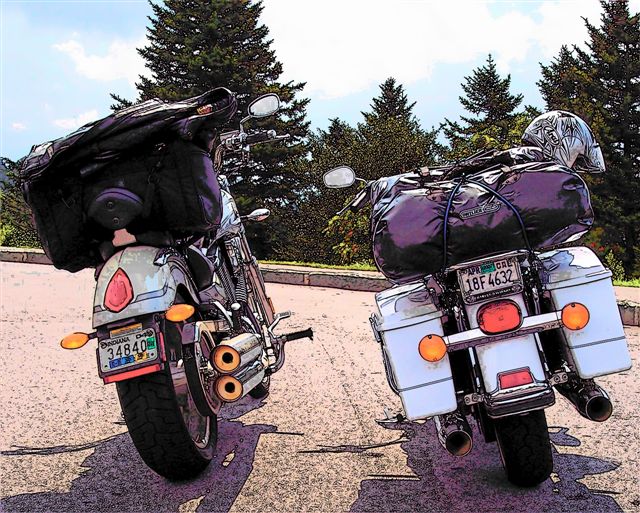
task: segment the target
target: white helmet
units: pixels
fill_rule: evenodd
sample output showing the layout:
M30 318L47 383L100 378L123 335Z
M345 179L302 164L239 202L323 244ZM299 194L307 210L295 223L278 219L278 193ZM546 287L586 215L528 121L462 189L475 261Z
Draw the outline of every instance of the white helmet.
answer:
M587 123L579 117L569 112L557 110L545 113L535 118L525 130L522 137L523 143L541 148L545 156L557 162L578 172L598 173L606 171L605 164L601 149Z

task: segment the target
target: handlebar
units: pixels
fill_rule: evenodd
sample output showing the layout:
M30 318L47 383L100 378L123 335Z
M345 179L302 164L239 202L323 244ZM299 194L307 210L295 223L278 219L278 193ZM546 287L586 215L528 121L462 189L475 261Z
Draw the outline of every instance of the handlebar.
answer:
M237 151L249 146L267 142L280 141L290 138L290 134L282 135L277 135L275 130L267 130L248 134L245 132L238 132L225 138L224 136L223 142L225 149L232 151Z

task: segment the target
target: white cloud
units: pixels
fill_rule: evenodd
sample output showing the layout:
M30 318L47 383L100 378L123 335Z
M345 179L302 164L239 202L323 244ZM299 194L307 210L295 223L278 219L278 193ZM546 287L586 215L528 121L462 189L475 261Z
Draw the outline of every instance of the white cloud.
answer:
M54 120L53 123L56 126L68 130L74 130L98 118L98 111L95 109L82 113L77 116L73 118L67 118Z
M532 48L549 59L556 55L561 45L582 42L587 37L582 15L598 25L601 8L598 0L566 0L544 1L537 7L528 2L514 2L501 9L499 15L493 14L487 1L459 0L454 2L398 0L392 3L386 0L272 0L265 3L262 20L269 28L277 55L284 65L284 79L307 80L306 94L327 98L344 96L366 89L392 75L405 85L429 77L434 65L471 62L492 52L501 72L507 72L516 64L526 63ZM534 60L530 65L538 66Z
M23 131L27 129L27 126L24 124L20 122L14 122L13 124L12 122L11 128L15 131Z
M79 74L90 79L101 81L111 81L125 78L132 86L139 79L139 75L149 75L149 71L145 68L144 61L137 52L137 48L143 47L147 41L144 37L135 41L114 40L110 45L105 55L98 55L88 54L83 44L76 39L72 39L65 42L53 45L53 48L68 55L73 61Z

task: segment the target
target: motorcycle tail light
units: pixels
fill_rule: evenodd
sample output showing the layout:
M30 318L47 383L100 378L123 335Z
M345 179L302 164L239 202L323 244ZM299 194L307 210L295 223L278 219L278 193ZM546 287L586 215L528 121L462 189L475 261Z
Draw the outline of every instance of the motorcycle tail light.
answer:
M125 308L133 299L133 289L130 280L125 272L119 268L108 283L105 294L104 301L106 308L113 312L119 312Z
M525 368L498 374L500 388L503 389L511 388L527 384L533 383L533 378L529 369L530 368Z
M447 347L443 338L438 335L432 334L433 335L428 335L422 338L419 343L418 348L420 356L425 360L429 362L437 362L444 358L447 352Z
M588 309L583 305L579 303L569 303L562 310L561 317L563 325L570 330L581 330L588 324L590 317Z
M499 334L517 329L522 324L522 316L520 308L514 301L508 300L499 300L482 306L478 311L477 318L480 329L487 334Z

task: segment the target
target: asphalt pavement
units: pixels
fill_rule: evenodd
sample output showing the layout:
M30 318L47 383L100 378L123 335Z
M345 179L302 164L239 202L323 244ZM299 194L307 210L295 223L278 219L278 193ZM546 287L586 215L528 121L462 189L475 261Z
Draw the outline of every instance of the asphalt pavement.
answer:
M598 425L581 418L562 397L547 413L554 453L554 475L537 488L524 490L513 487L504 478L496 445L485 445L476 431L474 451L461 460L448 455L437 442L432 421L384 428L375 423L385 405L395 409L399 403L387 386L377 347L370 334L368 318L374 307L373 293L275 284L266 285L278 310L293 310L297 315L282 323L282 331L314 327L316 340L291 342L284 367L272 380L271 394L261 402L248 398L224 410L219 423L218 453L202 476L187 483L170 483L152 472L140 460L123 425L114 385L103 385L97 374L93 347L74 351L61 350L57 342L66 333L91 329L93 278L91 270L69 275L50 266L4 262L0 264L1 281L0 398L4 412L0 424L0 510L5 511L151 512L428 511L467 512L502 511L599 512L640 510L638 453L640 448L638 359L640 352L640 328L626 328L635 366L629 371L597 380L613 397L614 415L608 422Z

